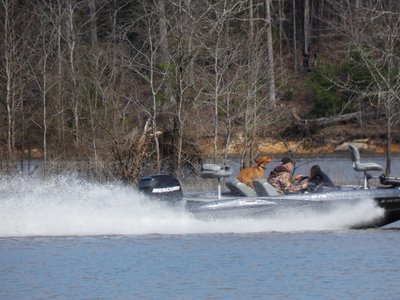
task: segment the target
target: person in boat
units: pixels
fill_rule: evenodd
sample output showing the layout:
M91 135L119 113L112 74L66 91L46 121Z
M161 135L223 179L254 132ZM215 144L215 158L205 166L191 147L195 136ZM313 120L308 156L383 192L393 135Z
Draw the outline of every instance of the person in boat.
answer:
M267 180L276 190L280 194L286 194L309 190L309 182L301 182L301 180L308 177L301 175L292 176L295 166L295 162L292 158L288 157L283 157L279 166L277 166L271 171Z
M313 165L310 169L310 175L309 179L310 189L312 191L316 191L324 187L334 188L336 186L328 176L327 174L322 171L319 165Z

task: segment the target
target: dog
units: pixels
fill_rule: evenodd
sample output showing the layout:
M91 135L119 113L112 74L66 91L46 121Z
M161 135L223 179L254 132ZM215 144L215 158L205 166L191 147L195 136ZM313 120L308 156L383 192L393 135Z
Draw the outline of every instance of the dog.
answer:
M264 156L259 158L254 159L254 162L258 164L255 166L249 167L244 169L239 172L237 179L254 189L253 180L257 178L261 178L264 177L265 171L265 165L273 161L273 157Z

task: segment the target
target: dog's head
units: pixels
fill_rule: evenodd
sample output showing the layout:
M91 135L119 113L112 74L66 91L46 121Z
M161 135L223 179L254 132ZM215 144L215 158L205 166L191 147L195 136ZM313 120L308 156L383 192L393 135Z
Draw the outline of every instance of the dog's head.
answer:
M258 164L257 165L261 166L265 166L266 164L271 162L273 161L273 157L263 156L255 159L254 158L254 162Z

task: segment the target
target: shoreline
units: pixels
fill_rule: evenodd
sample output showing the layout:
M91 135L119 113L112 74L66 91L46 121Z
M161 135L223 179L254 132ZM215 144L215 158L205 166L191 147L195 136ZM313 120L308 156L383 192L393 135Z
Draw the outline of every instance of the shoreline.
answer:
M304 156L309 155L330 155L343 153L343 154L348 152L348 145L351 144L355 145L361 153L365 153L371 155L381 155L386 153L386 146L381 143L367 139L357 139L336 144L332 143L328 143L324 145L312 147L308 146L302 141L285 141L285 142L269 138L263 140L256 148L256 153L259 155L283 155L292 154ZM239 155L243 150L242 145L237 141L230 144L227 151L228 155ZM206 144L202 144L200 147L202 154L206 156L213 156L213 150L212 145ZM400 144L393 143L391 151L392 154L400 154ZM222 152L220 149L219 156Z

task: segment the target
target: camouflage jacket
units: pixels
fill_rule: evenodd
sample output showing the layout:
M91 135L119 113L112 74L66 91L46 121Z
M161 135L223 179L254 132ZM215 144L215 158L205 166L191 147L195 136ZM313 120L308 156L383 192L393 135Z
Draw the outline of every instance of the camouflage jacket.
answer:
M281 165L276 167L271 171L271 172L268 178L268 182L274 187L279 194L285 194L297 192L302 190L303 189L301 185L293 179L291 173L287 170L285 166Z

